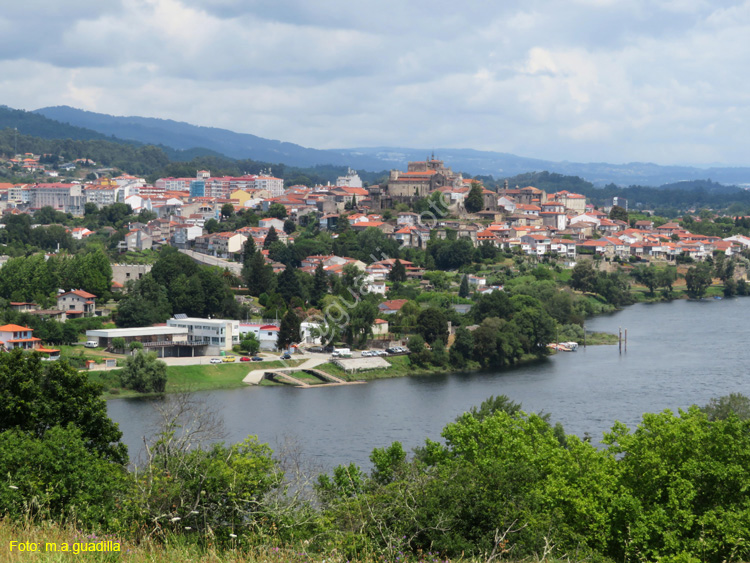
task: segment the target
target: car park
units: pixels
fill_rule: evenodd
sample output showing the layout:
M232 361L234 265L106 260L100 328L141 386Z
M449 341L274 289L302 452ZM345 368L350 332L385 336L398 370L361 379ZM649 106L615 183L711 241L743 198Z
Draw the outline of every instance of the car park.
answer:
M221 358L215 357L210 359L210 363L213 364L217 364L222 363L222 362Z

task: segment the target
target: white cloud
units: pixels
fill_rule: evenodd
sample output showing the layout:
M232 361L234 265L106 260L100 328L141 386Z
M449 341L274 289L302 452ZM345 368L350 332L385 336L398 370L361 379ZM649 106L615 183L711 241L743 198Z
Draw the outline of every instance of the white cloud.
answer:
M114 2L32 0L23 5L16 3L0 12L0 91L5 104L25 109L64 104L112 114L154 116L231 129L321 148L374 145L471 147L552 159L625 161L662 159L662 163L709 162L746 163L744 126L750 118L747 70L749 56L750 2L711 2L700 0L580 0L566 4L544 0L508 1L496 5L470 0L460 4L435 1L357 3L332 0L125 0Z

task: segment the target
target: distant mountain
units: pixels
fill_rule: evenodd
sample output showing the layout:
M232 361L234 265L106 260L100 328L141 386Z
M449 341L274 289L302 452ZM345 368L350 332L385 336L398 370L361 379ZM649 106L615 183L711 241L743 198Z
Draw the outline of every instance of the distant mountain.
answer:
M107 140L113 140L105 134L86 128L56 121L35 113L10 108L6 106L0 106L0 129L17 129L19 133L45 139L97 140Z
M34 113L66 124L95 131L103 135L186 150L199 147L237 159L248 159L304 167L329 164L371 171L406 168L406 162L425 159L433 153L454 170L473 175L491 175L496 178L506 178L529 172L546 171L583 178L596 186L602 186L612 183L623 186L635 185L652 186L695 180L708 179L725 184L750 185L750 168L702 168L683 166L662 166L651 163L633 163L623 164L556 162L516 156L511 154L469 149L416 149L385 147L320 150L217 128L196 126L186 123L162 119L138 117L119 117L80 110L65 106L41 108Z
M80 110L66 106L40 108L34 112L57 121L91 129L104 134L149 144L162 145L184 150L196 147L203 147L235 159L246 159L304 167L326 164L341 165L375 171L383 170L384 165L376 159L367 156L354 158L334 152L306 148L295 144L262 138L254 135L237 133L228 130L210 127L197 126L182 122L154 118L134 117L119 117Z

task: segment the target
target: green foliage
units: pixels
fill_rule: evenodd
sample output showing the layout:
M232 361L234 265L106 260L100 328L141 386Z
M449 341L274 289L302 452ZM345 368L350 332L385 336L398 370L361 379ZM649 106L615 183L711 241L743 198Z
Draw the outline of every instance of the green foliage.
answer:
M483 190L481 184L477 182L472 182L471 187L464 204L467 212L471 213L475 213L482 210L484 206Z
M431 344L438 339L442 340L443 342L447 341L448 335L448 330L447 319L444 314L440 309L430 307L421 311L417 318L416 332L421 335L426 343Z
M280 325L277 346L280 349L286 349L292 344L300 342L301 338L300 331L301 322L293 310L289 309L282 318Z
M93 454L123 465L127 460L127 448L118 441L122 435L116 426L107 416L105 402L100 398L101 388L88 380L87 375L61 362L44 365L37 354L26 355L19 349L0 355L0 431L16 429L35 438L42 438L47 430L55 426L66 427L70 423L75 424L80 431L87 449Z
M709 421L723 420L728 419L732 414L742 420L746 420L750 419L750 398L740 393L732 393L729 395L711 399L709 403L703 407L703 411L706 415Z
M91 450L87 439L72 422L65 426L55 425L49 428L40 436L28 434L16 428L0 432L0 475L4 475L0 490L0 509L5 516L17 521L36 519L68 520L81 523L86 526L106 526L117 521L117 503L125 489L125 472L122 466L106 459Z
M247 333L240 343L240 350L252 355L258 354L260 347L260 343L256 337L253 333Z
M166 387L167 377L166 363L157 359L156 353L152 352L146 353L139 351L133 356L129 356L126 360L124 368L119 373L122 388L131 389L143 393L156 392L163 393Z
M733 416L711 422L697 406L676 415L668 411L657 414L644 414L642 424L632 433L621 424L617 423L603 441L609 445L609 454L618 457L617 476L622 490L612 501L612 527L610 555L617 559L642 557L651 560L685 553L701 557L702 561L721 562L732 556L738 560L748 558L750 547L744 537L750 526L750 492L747 487L750 477L750 423Z
M703 297L710 286L712 282L712 266L706 262L702 262L689 268L685 276L688 296L695 299L699 299Z

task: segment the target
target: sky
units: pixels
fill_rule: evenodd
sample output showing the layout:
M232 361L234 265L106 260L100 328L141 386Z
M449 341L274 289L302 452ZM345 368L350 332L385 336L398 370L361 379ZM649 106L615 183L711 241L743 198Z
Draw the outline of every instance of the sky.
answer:
M750 3L725 0L505 0L501 2L420 0L27 0L8 4L0 13L0 104L27 111L60 104L110 115L156 117L233 130L321 149L383 146L417 148L473 148L557 161L710 165L750 165L747 143L750 120Z

